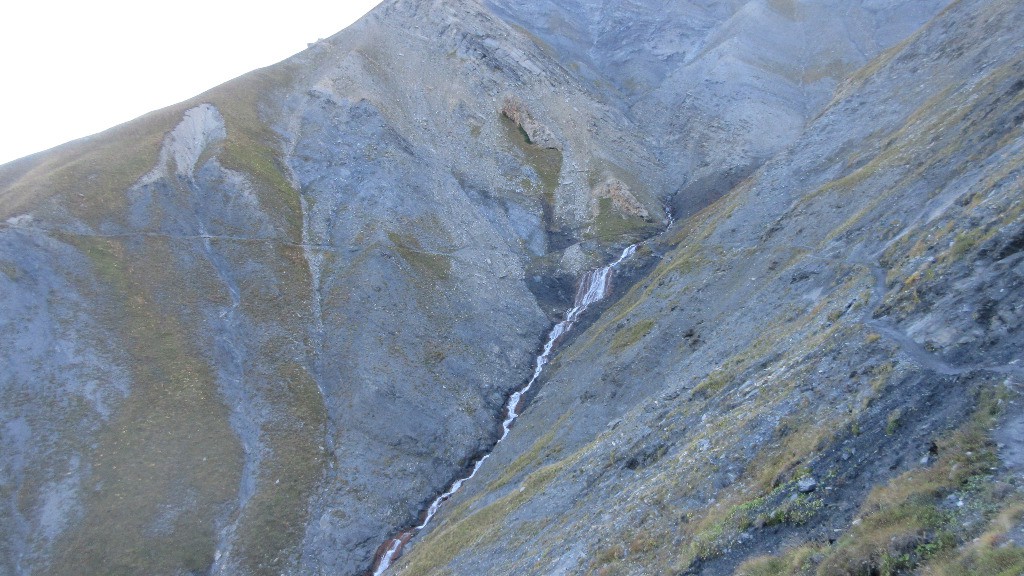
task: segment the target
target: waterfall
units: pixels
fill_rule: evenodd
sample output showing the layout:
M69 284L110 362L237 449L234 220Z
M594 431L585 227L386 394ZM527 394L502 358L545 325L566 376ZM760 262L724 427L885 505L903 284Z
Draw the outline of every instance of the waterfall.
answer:
M453 495L468 481L473 478L494 450L508 435L514 422L518 418L520 405L523 397L532 387L541 375L555 345L573 326L589 306L605 298L610 291L612 272L621 263L635 253L638 243L627 247L615 261L603 267L587 272L581 279L575 295L573 306L566 313L564 319L554 326L549 333L541 354L536 359L535 366L532 376L523 388L519 389L510 396L505 407L505 417L502 423L502 434L491 450L476 461L468 475L457 480L431 503L419 524L400 533L380 546L373 569L373 576L381 576L399 555L402 549L409 540L428 525L445 501Z

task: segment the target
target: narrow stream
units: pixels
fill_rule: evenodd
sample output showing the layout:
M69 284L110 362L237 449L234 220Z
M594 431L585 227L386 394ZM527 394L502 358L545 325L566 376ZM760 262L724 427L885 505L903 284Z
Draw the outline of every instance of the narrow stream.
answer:
M429 524L444 502L457 492L467 481L473 478L500 442L507 437L513 423L518 417L522 399L540 377L555 345L574 325L589 306L605 298L608 294L613 270L622 262L632 256L636 251L638 244L633 244L626 248L616 260L605 266L588 272L581 278L572 307L567 312L564 319L552 328L541 353L536 359L535 369L532 376L525 386L512 394L506 404L502 435L491 449L475 462L470 473L464 477L455 481L449 488L432 502L423 516L421 523L400 533L386 542L380 547L372 569L373 576L381 576L397 558L408 541Z

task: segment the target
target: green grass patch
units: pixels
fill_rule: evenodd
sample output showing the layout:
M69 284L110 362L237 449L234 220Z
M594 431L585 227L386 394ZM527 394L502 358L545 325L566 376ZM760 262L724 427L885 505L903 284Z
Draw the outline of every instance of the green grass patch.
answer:
M814 567L813 557L819 552L816 546L806 545L789 550L781 556L761 556L750 559L744 562L736 569L735 576L777 576L785 574L790 575L813 575Z
M126 294L130 288L124 261L125 257L123 245L117 242L82 236L62 235L62 239L76 247L87 257L100 280L122 294Z
M180 104L151 113L87 139L67 143L26 162L31 166L2 190L3 207L0 211L0 219L31 208L34 204L56 196L76 216L94 226L113 217L127 206L124 191L155 166L164 135L179 122L186 106Z
M394 232L388 232L388 237L394 245L400 256L423 278L437 280L446 280L450 278L452 266L450 256L424 251L418 239L410 234L402 234Z
M242 296L241 309L246 318L261 326L285 325L286 331L270 330L250 337L251 354L277 359L270 363L264 376L252 378L248 383L273 410L261 424L260 439L265 448L256 479L256 491L246 505L237 523L238 544L234 553L248 574L280 574L298 553L308 518L308 502L323 474L324 456L320 447L324 437L327 415L317 384L298 358L307 356L309 343L297 342L292 335L301 332L306 320L294 318L293 310L309 310L310 278L304 251L301 247L283 243L267 243L239 245L231 241L215 241L215 248L238 259L252 259L261 261L271 275L251 287L255 289ZM265 282L275 282L274 278L287 280L276 283L278 289L271 293L256 288Z
M902 411L898 408L893 410L888 414L886 423L885 434L891 436L897 431L900 425L902 417Z
M320 444L326 421L326 412L315 383L303 367L293 362L285 362L277 370L282 383L271 403L284 413L262 431L271 454L262 463L256 491L245 507L238 529L238 548L248 573L271 576L285 572L292 557L296 555L306 528L308 501L321 477L324 460Z
M766 492L784 484L798 474L798 467L808 461L832 440L836 426L829 422L804 421L794 422L783 420L778 426L775 433L777 440L760 452L755 458L750 468L754 472L754 483L758 491Z
M611 352L616 353L620 352L634 345L647 335L655 325L654 319L644 319L633 323L627 327L615 333L611 343Z
M700 398L709 398L722 390L732 379L731 373L720 368L713 371L706 376L692 391L692 396Z
M627 238L634 238L651 228L651 224L641 217L624 214L615 209L611 198L600 198L598 202L598 212L592 230L593 237L604 243L612 243Z
M200 259L196 268L180 269L178 244L192 241L151 237L140 243L63 235L64 239L87 256L97 277L118 304L99 309L121 336L133 370L131 392L105 429L99 432L95 453L90 456L94 480L101 489L85 491L85 520L58 545L58 572L120 574L202 572L209 569L217 539L215 521L236 509L243 454L202 345L196 314L203 302L225 305L229 302L215 271ZM266 449L256 480L256 491L237 520L235 557L251 574L279 574L297 553L306 525L309 499L322 476L323 456L320 445L327 416L316 384L299 362L283 360L272 365L268 374L253 373L247 383L274 409L260 428L260 439ZM247 243L212 241L216 250L236 258L261 260L274 278L287 278L275 292L262 292L257 281L243 297L241 311L256 324L265 325L287 322L291 315L281 313L293 306L303 309L310 279L302 248L286 244ZM295 341L288 333L273 331L253 333L247 343L255 354L284 360L301 356L304 344Z
M562 461L539 469L524 480L520 490L515 490L509 494L457 521L440 526L418 545L399 568L402 573L421 575L439 573L460 554L471 547L484 546L497 540L508 516L547 487L563 469L566 462Z
M10 182L2 191L4 203L0 215L5 217L23 210L44 199L56 196L76 216L97 227L102 222L119 219L127 207L126 190L155 166L164 137L180 122L185 111L202 103L213 103L225 118L228 135L219 159L226 167L240 171L249 176L261 203L268 213L282 215L285 229L294 242L301 238L302 215L298 192L291 187L279 156L278 137L261 117L260 109L268 95L291 82L292 74L289 64L280 64L252 72L228 82L194 98L148 114L87 139L65 144L10 169L21 169L19 175L0 174L0 182Z
M90 459L89 487L82 492L84 516L78 525L64 534L54 547L54 573L117 574L166 574L181 571L205 572L211 566L216 540L215 519L234 503L240 478L243 455L217 388L215 378L185 327L156 295L156 287L171 280L165 272L171 259L163 240L148 239L140 254L132 254L118 241L78 237L73 243L89 258L102 281L107 282L122 305L102 312L110 315L129 356L132 380L131 392L98 435Z
M6 262L0 262L0 273L2 273L6 276L13 281L17 281L21 277L21 273L18 267L10 263Z
M556 436L556 432L568 416L568 411L555 423L549 431L542 436L531 446L530 450L522 454L506 468L498 479L489 484L488 491L492 492L505 486L520 473L527 468L539 462L542 455L545 451L552 452L548 449Z
M960 232L956 237L952 245L949 250L947 257L947 261L956 261L961 259L970 251L978 245L984 235L983 230L973 229L972 230Z
M969 576L973 575L1018 576L1024 573L1024 548L1018 543L1011 542L1008 533L1024 520L1024 502L1018 501L1007 505L991 524L984 534L968 543L955 553L941 556L928 564L925 573L934 576Z
M282 215L289 238L296 242L301 241L302 211L299 192L292 187L280 157L279 138L261 116L261 108L265 98L291 83L293 73L290 66L283 63L254 71L226 83L196 98L195 102L212 102L224 117L227 130L227 139L219 159L225 167L246 173L250 177L266 213Z
M533 144L524 130L517 124L505 115L501 113L500 121L504 129L507 139L514 144L516 149L528 165L533 169L540 181L541 186L540 191L545 202L550 208L555 202L555 192L557 188L563 163L563 155L560 150L540 147Z

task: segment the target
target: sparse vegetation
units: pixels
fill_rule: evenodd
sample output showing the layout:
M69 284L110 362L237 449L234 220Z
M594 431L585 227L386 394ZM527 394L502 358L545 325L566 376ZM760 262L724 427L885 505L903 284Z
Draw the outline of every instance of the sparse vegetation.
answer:
M893 410L888 414L887 418L885 431L886 435L893 435L899 427L902 416L902 410L897 408Z
M636 322L623 329L618 331L612 339L611 348L611 352L616 353L620 352L636 344L650 332L654 325L654 320L650 319L645 319Z
M924 566L923 573L932 575L971 574L1015 574L1024 561L1024 552L1020 547L998 548L999 536L1024 516L1024 507L1013 491L991 489L994 479L989 473L997 459L988 432L1003 403L1000 392L984 391L980 397L978 409L966 424L947 437L937 440L939 459L929 468L910 470L871 492L862 505L860 514L846 534L833 546L823 547L813 544L797 547L778 557L761 557L749 560L737 572L751 576L759 574L799 575L870 574L892 575L908 573ZM971 541L977 529L961 521L962 501L974 499L973 509L995 520L984 537ZM950 506L945 498L958 493L961 504Z
M872 377L870 383L871 390L875 393L881 393L885 388L887 386L895 368L895 364L890 361L878 365L872 369Z
M398 4L287 64L252 74L132 125L25 163L26 171L0 172L5 211L35 202L46 210L1 225L49 254L70 254L53 273L18 254L0 264L0 280L19 289L36 282L51 291L4 325L54 315L53 325L0 351L6 360L39 343L36 364L47 362L49 334L75 333L52 348L71 362L116 364L130 381L107 413L83 420L89 398L63 393L53 417L75 422L56 432L14 421L5 442L62 454L0 490L27 529L12 537L48 563L30 572L205 573L226 541L232 567L256 575L359 569L388 525L407 522L466 454L485 448L511 379L521 379L555 302L572 295L567 278L612 245L653 234L661 219L656 196L685 211L748 175L720 200L643 245L615 282L635 282L620 301L596 308L547 369L513 435L399 561L395 571L410 574L489 573L677 574L736 570L740 575L1014 575L1024 572L1022 488L1002 470L990 433L1018 378L1020 234L1022 59L1005 41L1022 13L1009 2L952 3L965 20L931 23L923 43L898 45L843 82L849 68L880 42L861 13L843 23L859 42L828 54L786 41L757 57L750 22L799 31L822 14L793 0L769 0L729 20L728 32L685 52L663 18L655 35L626 26L629 37L647 37L687 99L677 103L651 83L665 76L634 57L615 82L601 68L602 42L590 46L585 67L546 45L540 55L506 18L459 18L460 2L435 13ZM189 106L215 104L227 122L227 140L203 153L246 179L241 195L209 193L217 203L256 205L259 239L231 237L234 218L203 205L206 183L175 181L153 185L153 208L130 205L124 189L150 168L161 140ZM74 515L50 544L36 525L69 453L79 458ZM753 69L761 81L794 86L736 108L746 82L728 72ZM565 46L580 39L569 7L547 20ZM534 122L522 101L494 110L502 91L517 91L559 135ZM305 222L285 159L304 183L316 216ZM708 54L715 56L722 81L688 82ZM822 118L811 103L832 81L843 83ZM36 441L66 431L84 432L73 448ZM772 142L780 126L799 141L791 148ZM729 89L724 107L709 98L718 85ZM748 125L750 112L777 120L761 127ZM88 341L99 334L123 360ZM632 129L663 120L653 133L630 134ZM883 36L893 42L902 24L890 22ZM360 146L333 154L355 133ZM57 303L63 283L79 293ZM284 158L282 134L295 156ZM994 386L976 399L968 391Z
M538 177L540 186L539 193L549 209L553 209L555 202L555 192L558 186L563 160L562 151L554 148L543 148L532 143L524 129L507 115L501 114L500 120L506 134L507 139L514 144L515 148Z
M326 414L315 383L304 368L294 363L284 363L279 373L286 379L273 404L288 414L266 428L264 432L268 443L274 452L263 464L256 491L243 512L243 517L239 523L238 541L250 573L268 576L281 573L297 549L305 532L307 516L306 504L321 477L324 460L323 449L319 446L326 422Z
M558 421L554 427L538 439L529 450L521 455L507 467L503 471L502 475L488 486L488 490L495 491L505 486L520 473L529 467L534 465L539 462L543 455L547 453L552 453L555 451L549 449L555 437L556 431L563 421L565 417Z
M446 255L424 250L419 241L415 236L405 233L388 232L388 237L404 260L413 267L414 271L425 279L431 279L436 281L447 280L451 274L451 259Z
M234 499L242 467L242 449L229 425L227 410L221 401L213 375L179 319L166 311L174 303L159 292L159 287L176 284L158 263L168 261L168 249L163 240L148 240L143 249L155 267L128 266L128 249L119 241L78 237L69 237L92 262L100 278L125 305L116 311L113 323L131 355L133 387L111 423L99 432L92 455L91 489L83 493L84 521L60 540L54 564L58 573L97 573L114 574L169 573L182 567L199 571L208 569L214 557L216 515ZM160 518L167 518L157 531L149 524ZM156 546L160 554L149 553Z
M269 213L283 217L288 237L297 243L301 240L302 212L298 191L292 188L280 159L278 145L279 137L261 116L264 100L277 91L282 89L291 81L293 72L289 65L280 64L252 72L222 85L196 98L195 102L209 101L216 105L224 117L228 134L220 160L228 168L239 170L251 178L261 203Z
M754 482L759 491L766 492L773 490L791 480L800 466L829 442L835 432L827 422L794 422L783 420L776 429L777 442L774 442L755 459Z
M948 260L955 261L960 259L976 246L984 235L983 231L975 229L972 230L960 232L956 237L948 253Z
M936 556L935 560L926 564L921 573L928 576L961 576L974 575L1017 576L1024 573L1024 547L1008 538L1007 533L1024 522L1024 502L1019 501L1008 503L991 523L987 531L979 537L967 543L955 552Z
M817 548L813 546L802 546L786 552L780 556L761 556L750 559L742 563L736 570L735 576L778 576L783 574L792 575L808 575L813 574L814 566L814 556L817 552Z
M20 177L5 192L3 209L0 213L0 221L4 214L12 214L30 204L56 197L67 203L79 217L90 223L97 223L118 214L125 204L126 196L122 193L154 166L164 135L179 122L186 106L179 104L144 116L131 123L113 128L99 135L90 143L75 141L59 147Z
M523 481L521 488L465 516L439 526L430 535L414 552L405 559L402 570L406 573L417 574L431 574L444 567L449 563L462 551L471 546L480 546L492 541L498 537L498 531L507 517L551 483L565 465L563 461L542 468L531 474Z
M724 388L732 379L729 373L725 370L718 368L707 375L692 391L693 396L698 397L707 398L716 394Z
M598 211L593 228L595 237L603 243L612 243L623 239L636 237L640 233L650 229L652 224L638 216L625 214L615 209L611 198L599 198L598 203Z

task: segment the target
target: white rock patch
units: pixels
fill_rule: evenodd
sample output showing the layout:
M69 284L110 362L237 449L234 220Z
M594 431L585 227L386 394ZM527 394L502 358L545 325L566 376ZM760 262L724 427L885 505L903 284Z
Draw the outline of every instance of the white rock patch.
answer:
M199 158L208 147L226 138L226 130L224 120L217 108L210 104L202 104L185 112L182 120L164 139L157 166L140 180L140 184L149 184L161 178L172 174L168 161L174 160L174 173L188 177L192 176Z

